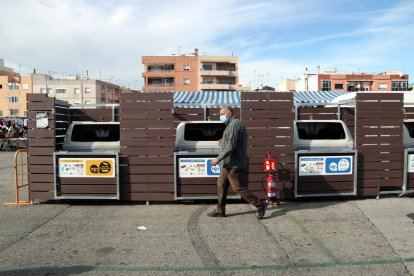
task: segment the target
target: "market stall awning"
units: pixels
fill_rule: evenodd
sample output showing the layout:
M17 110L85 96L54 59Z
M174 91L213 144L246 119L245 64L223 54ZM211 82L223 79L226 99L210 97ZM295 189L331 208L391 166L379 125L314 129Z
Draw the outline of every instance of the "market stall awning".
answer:
M240 106L241 101L240 92L234 91L203 91L199 92L174 92L174 106L181 108L217 108L226 105L234 107ZM296 105L301 103L310 104L326 104L332 102L332 100L342 95L347 94L347 92L327 91L299 91L295 92L268 92L271 93L293 93L294 97L294 101ZM265 92L256 92L260 94Z
M174 92L174 106L178 108L203 108L205 107L210 108L218 108L224 105L228 105L232 107L236 107L240 106L240 92L234 91L204 91L200 92Z
M322 104L331 103L333 99L337 98L337 97L345 94L348 92L330 91L297 91L292 93L294 93L294 100L295 104L299 104L303 103L310 104Z

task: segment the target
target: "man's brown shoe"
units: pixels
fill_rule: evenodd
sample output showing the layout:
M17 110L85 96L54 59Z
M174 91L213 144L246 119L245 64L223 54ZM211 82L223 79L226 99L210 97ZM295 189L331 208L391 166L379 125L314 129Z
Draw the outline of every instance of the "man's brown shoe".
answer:
M266 210L268 205L266 201L262 201L261 205L258 207L257 208L258 214L257 216L259 220L264 218L263 217L265 216Z
M216 210L213 211L207 214L209 217L226 217L226 216L225 212L220 212Z

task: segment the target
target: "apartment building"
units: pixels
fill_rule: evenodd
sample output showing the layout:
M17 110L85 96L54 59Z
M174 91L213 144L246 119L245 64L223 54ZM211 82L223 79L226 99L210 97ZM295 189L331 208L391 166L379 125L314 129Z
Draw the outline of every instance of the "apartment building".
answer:
M338 74L335 69L333 72L326 72L318 74L304 74L296 83L296 91L408 91L408 82L409 76L401 71L391 71L378 74L355 73L349 74Z
M27 94L32 92L32 82L30 76L23 76L18 73L15 73L13 69L4 66L4 60L0 58L0 118L8 118L27 117L27 108L26 106Z
M234 56L214 56L198 55L198 48L194 53L186 55L172 56L142 56L142 62L144 69L142 75L144 82L143 91L230 91L237 90L238 78L238 57Z
M42 93L60 100L66 101L70 104L74 105L79 104L105 104L118 103L121 91L121 89L118 85L86 77L76 76L70 76L64 79L58 79L46 74L32 73L33 87L33 93Z
M296 89L296 80L292 79L283 79L279 84L279 91L282 92L294 92Z

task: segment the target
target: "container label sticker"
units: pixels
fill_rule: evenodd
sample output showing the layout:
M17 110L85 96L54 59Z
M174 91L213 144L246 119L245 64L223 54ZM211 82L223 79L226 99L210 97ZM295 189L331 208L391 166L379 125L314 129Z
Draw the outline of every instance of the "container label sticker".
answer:
M353 173L352 170L353 156L314 156L310 157L299 157L299 176L322 175L348 175Z
M206 177L219 177L221 169L220 165L212 166L211 161L215 158L179 158L178 162L179 168L179 177L182 178Z
M409 173L410 173L414 172L414 154L408 154L408 167L407 169Z
M36 128L38 128L43 129L48 127L48 116L47 112L36 112Z
M59 158L58 161L59 173L59 177L115 177L115 158Z

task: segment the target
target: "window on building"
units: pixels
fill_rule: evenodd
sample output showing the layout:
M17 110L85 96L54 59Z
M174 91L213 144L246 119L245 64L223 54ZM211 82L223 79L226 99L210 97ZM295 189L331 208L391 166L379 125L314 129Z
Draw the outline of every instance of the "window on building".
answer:
M12 96L8 98L8 102L11 103L19 103L19 97L17 96Z
M17 83L9 83L9 90L19 90L19 84Z
M1 83L0 85L0 89L2 89L3 88Z
M326 80L322 81L322 91L331 91L331 81L327 81Z
M25 84L27 83L23 84L23 90L28 90L29 88L29 84Z
M56 88L56 94L65 94L66 93L66 89L62 88L58 88L57 90Z
M89 88L84 88L84 93L87 94L91 93L91 89Z
M213 78L211 77L203 77L202 82L204 84L212 84L213 82Z
M47 88L47 93L48 95L52 93L53 93L53 89L51 88Z
M407 91L408 83L407 81L392 81L392 91Z
M86 100L85 99L84 104L91 104L91 101L90 100Z
M190 84L190 78L183 78L183 84Z
M46 92L46 88L40 88L40 92L41 94L45 94Z
M387 91L388 88L386 83L379 83L379 88L378 86L379 91Z
M188 64L184 64L183 67L184 72L185 71L189 71L190 69L190 65Z
M1 109L0 111L0 117L4 116L3 115L3 111Z
M213 68L212 64L203 64L203 70L212 70Z
M17 109L10 109L10 116L15 116L19 115L19 110Z
M74 94L79 94L80 92L80 88L74 88Z
M336 83L335 86L335 90L339 89L342 90L344 86L342 85L344 84L340 84Z

